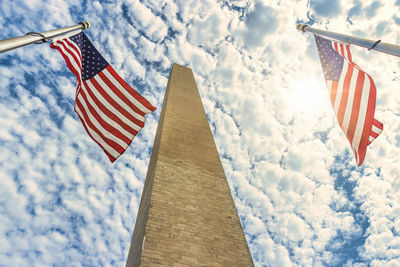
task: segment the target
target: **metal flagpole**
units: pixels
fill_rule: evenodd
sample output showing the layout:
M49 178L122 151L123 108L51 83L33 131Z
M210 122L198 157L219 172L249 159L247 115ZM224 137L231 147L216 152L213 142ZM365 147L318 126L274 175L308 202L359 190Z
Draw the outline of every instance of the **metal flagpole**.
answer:
M1 53L18 48L24 46L34 43L45 43L50 39L54 37L58 36L77 30L82 30L86 29L90 27L90 22L82 22L76 25L74 25L52 30L39 33L35 32L30 32L23 36L2 40L0 40L0 53Z
M392 44L386 43L381 42L381 40L372 40L355 36L347 35L339 33L324 30L313 28L303 24L298 24L296 29L305 32L309 32L334 39L348 43L360 46L366 48L370 50L374 50L388 54L400 57L400 46Z

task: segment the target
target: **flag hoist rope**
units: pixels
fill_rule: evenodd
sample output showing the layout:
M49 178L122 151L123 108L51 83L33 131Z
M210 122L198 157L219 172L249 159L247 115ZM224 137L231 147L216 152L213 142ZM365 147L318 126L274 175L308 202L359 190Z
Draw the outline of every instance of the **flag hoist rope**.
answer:
M79 30L83 30L91 27L89 22L82 22L78 24L48 31L38 33L34 32L30 32L23 36L2 40L0 40L0 53L1 53L34 43L43 43L55 37L68 33Z
M298 24L296 29L305 32L310 32L318 35L327 37L347 43L357 45L369 49L400 57L400 46L392 44L386 43L381 42L381 40L372 40L364 38L337 33L329 31L313 28L303 24Z

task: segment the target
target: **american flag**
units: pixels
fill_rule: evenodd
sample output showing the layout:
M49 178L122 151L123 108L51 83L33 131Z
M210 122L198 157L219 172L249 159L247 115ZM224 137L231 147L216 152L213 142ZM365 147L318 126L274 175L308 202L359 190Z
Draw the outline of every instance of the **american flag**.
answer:
M367 146L383 131L383 124L374 118L376 99L376 88L373 79L353 62L349 45L325 39L315 34L316 42L322 67L329 93L331 102L333 108L340 126L349 141L358 165L359 166L363 163L366 153Z
M77 78L77 82L76 99L74 108L87 132L92 139L102 148L109 158L112 163L125 151L133 139L145 124L145 113L150 113L156 109L144 98L124 81L107 62L101 55L82 31L81 33L52 42L50 47L58 50L63 57L69 69Z

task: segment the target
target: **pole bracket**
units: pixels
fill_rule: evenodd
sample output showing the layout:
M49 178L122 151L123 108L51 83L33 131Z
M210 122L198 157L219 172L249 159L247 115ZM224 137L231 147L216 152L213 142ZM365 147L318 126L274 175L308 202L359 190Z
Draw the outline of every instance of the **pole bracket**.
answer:
M83 27L82 30L90 28L90 23L88 22L81 22L77 24L83 25L81 26Z
M367 50L371 50L375 48L375 46L381 42L381 40L378 40Z
M304 32L305 32L305 28L310 26L303 24L297 24L297 28L296 26L297 30Z
M40 44L45 43L49 40L42 34L37 32L30 32L26 33L26 36L38 36L44 38L33 43L36 44Z

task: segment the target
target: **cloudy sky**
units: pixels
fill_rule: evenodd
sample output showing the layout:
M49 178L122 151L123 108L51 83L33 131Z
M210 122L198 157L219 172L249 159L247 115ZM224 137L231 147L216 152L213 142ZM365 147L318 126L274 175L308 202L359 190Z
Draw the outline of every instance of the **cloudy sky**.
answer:
M0 55L0 266L124 266L126 260L170 68L174 62L192 68L254 261L257 266L344 266L379 266L400 264L400 64L399 58L352 46L354 61L373 77L377 87L376 118L384 123L384 132L369 146L363 166L357 167L346 138L337 124L329 101L313 35L296 31L296 23L306 23L315 27L400 44L400 0L310 0L265 1L257 0L157 0L85 1L0 0L0 39L22 35L31 31L43 31L87 21L93 26L86 33L98 49L122 77L157 107L157 111L147 116L146 125L123 155L113 165L86 133L73 110L76 82L59 53L47 44L24 47Z

